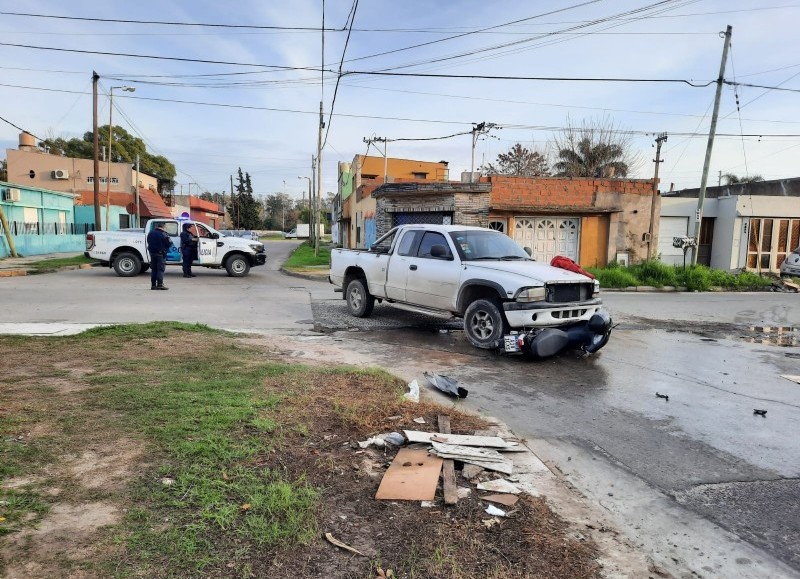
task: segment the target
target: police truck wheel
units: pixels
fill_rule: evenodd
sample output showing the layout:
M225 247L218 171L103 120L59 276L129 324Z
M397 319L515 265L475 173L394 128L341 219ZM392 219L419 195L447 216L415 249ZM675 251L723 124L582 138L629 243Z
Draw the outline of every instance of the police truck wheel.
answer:
M362 318L369 317L374 308L375 298L371 295L366 287L366 281L362 278L358 278L350 281L346 290L346 299L349 311L353 316Z
M226 270L229 276L234 277L242 277L247 275L250 269L250 265L247 259L243 256L239 255L235 255L227 259L225 265Z
M464 315L464 328L466 336L473 346L483 349L491 349L498 348L502 342L506 327L505 319L497 303L488 299L479 299L472 302L467 308Z
M113 267L118 276L125 277L132 277L138 275L142 267L142 262L138 255L130 252L123 252L114 257Z

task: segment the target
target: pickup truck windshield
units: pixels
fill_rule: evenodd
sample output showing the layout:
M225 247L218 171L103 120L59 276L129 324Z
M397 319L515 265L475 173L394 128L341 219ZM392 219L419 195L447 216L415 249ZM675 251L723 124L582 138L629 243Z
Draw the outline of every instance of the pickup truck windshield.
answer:
M450 234L464 261L485 260L531 260L529 256L519 245L506 235L493 231L465 230L451 232Z

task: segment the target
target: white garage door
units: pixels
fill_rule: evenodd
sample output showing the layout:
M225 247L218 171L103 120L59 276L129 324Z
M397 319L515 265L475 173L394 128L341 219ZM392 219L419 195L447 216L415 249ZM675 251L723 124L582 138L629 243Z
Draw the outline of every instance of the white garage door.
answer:
M673 237L686 236L688 233L688 217L660 217L658 245L658 251L661 261L668 264L677 265L682 265L684 256L682 249L673 247Z
M557 255L567 257L578 262L580 218L542 217L515 217L514 239L521 247L530 247L532 251L532 256L536 261L547 263Z

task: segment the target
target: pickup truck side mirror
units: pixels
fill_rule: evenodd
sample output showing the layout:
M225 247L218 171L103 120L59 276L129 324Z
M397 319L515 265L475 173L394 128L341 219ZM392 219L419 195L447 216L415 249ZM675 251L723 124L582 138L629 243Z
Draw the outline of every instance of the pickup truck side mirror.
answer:
M523 248L524 250L528 255L528 256L532 256L532 249L529 247L527 246Z
M431 245L430 255L435 258L442 259L453 260L452 256L445 245L437 244L432 246Z
M217 239L221 236L219 234L214 232L215 233L211 233L211 238L213 239Z

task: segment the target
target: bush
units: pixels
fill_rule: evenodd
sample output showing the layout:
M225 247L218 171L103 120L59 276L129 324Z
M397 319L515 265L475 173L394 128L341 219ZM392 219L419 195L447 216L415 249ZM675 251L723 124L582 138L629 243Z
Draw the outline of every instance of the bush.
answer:
M597 278L602 288L624 288L639 285L637 278L629 271L626 268L617 267L610 269L596 269L592 272Z
M673 286L677 284L678 275L675 266L668 265L656 260L649 260L641 263L641 264L629 267L631 271L642 285L655 286L653 287Z

